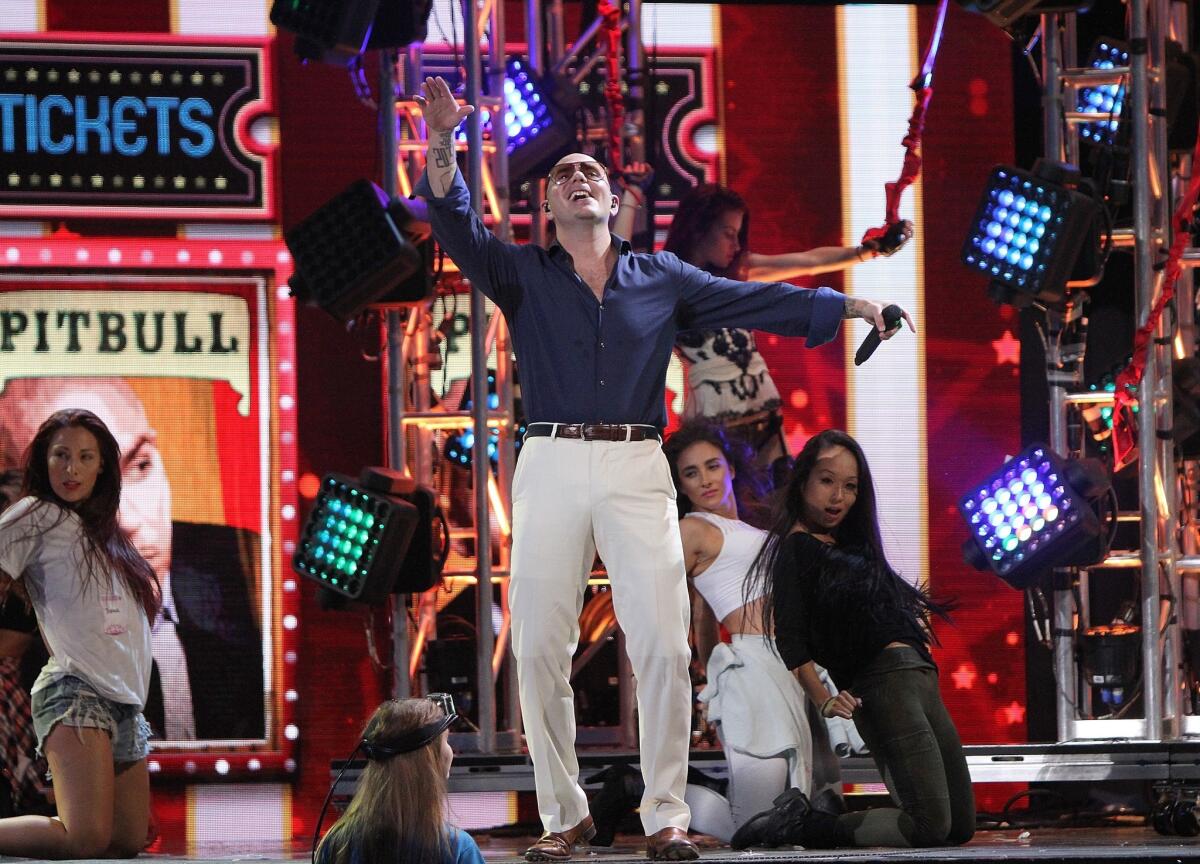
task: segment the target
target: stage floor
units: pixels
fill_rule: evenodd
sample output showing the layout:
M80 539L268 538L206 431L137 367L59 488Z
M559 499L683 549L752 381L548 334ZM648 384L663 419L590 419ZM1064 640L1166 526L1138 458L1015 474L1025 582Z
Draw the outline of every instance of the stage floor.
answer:
M703 844L701 860L707 862L838 862L842 864L857 862L973 862L1060 862L1066 864L1124 861L1179 862L1200 861L1200 838L1164 837L1147 828L1044 829L980 832L971 843L959 848L910 850L879 849L807 851L801 850L750 850L739 853L717 845ZM154 864L200 864L206 862L253 862L257 864L281 864L308 859L308 848L237 853L227 849L214 854L191 857L144 854L139 859ZM616 845L607 849L595 848L577 853L572 860L594 864L619 864L645 860L642 838L619 834ZM477 838L488 864L515 864L524 860L519 855L533 838L510 836L492 836L482 833ZM24 860L0 856L0 861Z
M979 832L971 843L958 848L909 850L887 849L824 850L751 850L736 852L710 838L694 837L701 845L701 860L707 862L825 862L848 864L860 862L946 862L959 861L976 863L993 861L1016 862L1024 861L1078 863L1101 861L1200 861L1200 838L1164 837L1147 828L1045 829ZM612 849L592 848L589 854L577 854L572 860L603 864L645 861L644 838L620 834ZM482 835L478 838L485 858L491 864L516 864L526 843L524 838L490 838Z

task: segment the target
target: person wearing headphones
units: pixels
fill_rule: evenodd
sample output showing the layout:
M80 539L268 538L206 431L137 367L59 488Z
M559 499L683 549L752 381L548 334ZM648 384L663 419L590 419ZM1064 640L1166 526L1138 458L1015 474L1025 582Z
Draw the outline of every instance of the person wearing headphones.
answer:
M447 695L434 694L427 698L387 700L375 710L365 727L358 747L368 758L349 806L320 842L315 851L316 864L400 864L404 862L428 862L432 864L485 864L478 847L468 833L449 824L446 818L446 784L454 754L448 742L448 727L458 718Z

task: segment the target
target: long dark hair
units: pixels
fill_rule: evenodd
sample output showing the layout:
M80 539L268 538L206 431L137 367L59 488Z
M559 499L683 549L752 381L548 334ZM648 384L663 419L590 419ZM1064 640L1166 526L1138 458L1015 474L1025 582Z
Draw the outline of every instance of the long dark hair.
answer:
M129 592L136 598L149 620L154 621L161 604L161 589L153 569L138 552L119 523L118 516L121 492L121 462L119 445L103 421L92 412L82 409L66 409L55 412L43 422L25 452L22 494L61 508L60 523L72 510L81 521L84 538L84 565L82 579L85 587L101 574L116 570ZM64 501L54 492L49 475L48 459L50 443L56 433L70 427L85 429L96 439L100 451L101 469L91 494L85 499L74 504Z
M683 490L678 469L678 462L683 452L694 444L707 442L719 450L734 473L733 484L739 519L760 528L767 515L763 500L768 491L765 473L754 462L754 452L748 443L729 437L720 425L698 418L687 421L668 437L663 446L677 493L677 504L680 518L695 509Z
M797 456L783 494L775 508L767 538L756 557L744 586L744 597L763 596L762 623L765 632L772 632L776 567L783 541L797 524L804 522L804 488L821 453L830 447L843 446L855 457L858 469L858 485L855 503L833 533L838 549L852 548L874 564L864 596L862 586L841 585L834 579L818 588L836 602L843 591L853 588L871 609L893 606L913 615L933 635L928 625L931 614L947 619L954 603L932 599L924 590L903 579L889 564L884 551L878 520L876 495L872 476L864 452L856 440L842 430L824 430L810 438Z
M348 864L353 860L365 862L434 861L446 860L451 851L444 813L444 800L446 791L445 766L441 763L440 736L426 746L382 760L368 760L352 800L344 813L325 835L317 849L316 860L322 864ZM362 738L374 740L394 739L443 717L441 708L428 699L403 699L384 702L375 711L363 731Z
M694 187L682 196L665 240L664 249L673 253L686 262L707 270L717 276L733 278L744 278L747 267L746 262L750 215L746 201L737 193L716 184L701 184ZM739 211L743 213L741 228L738 234L739 251L729 266L722 270L702 266L701 256L697 247L705 235L723 214L732 211Z

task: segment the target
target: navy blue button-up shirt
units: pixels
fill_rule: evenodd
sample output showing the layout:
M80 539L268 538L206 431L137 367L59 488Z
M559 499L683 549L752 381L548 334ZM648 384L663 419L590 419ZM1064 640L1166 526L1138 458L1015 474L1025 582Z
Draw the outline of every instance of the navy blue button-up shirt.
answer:
M828 288L802 289L789 284L741 282L714 276L685 263L672 253L632 253L628 242L612 237L619 254L600 301L574 270L569 253L556 244L550 248L503 243L489 231L471 207L469 193L458 171L445 197L435 198L424 175L414 191L427 199L434 237L476 288L495 303L508 321L519 366L522 401L528 422L647 424L662 428L666 423L664 395L666 373L677 330L731 327L758 329L786 336L807 336L808 347L826 343L836 334L843 315L845 296Z

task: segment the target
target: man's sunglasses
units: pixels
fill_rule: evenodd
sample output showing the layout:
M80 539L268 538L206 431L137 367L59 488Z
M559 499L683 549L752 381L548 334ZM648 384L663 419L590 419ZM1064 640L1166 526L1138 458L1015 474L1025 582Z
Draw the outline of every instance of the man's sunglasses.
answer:
M549 180L555 185L559 186L564 184L572 178L579 172L590 182L597 182L608 179L606 169L600 163L593 161L583 161L558 165L549 172Z

